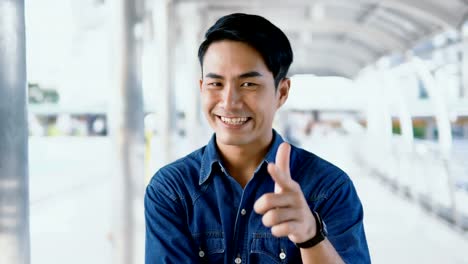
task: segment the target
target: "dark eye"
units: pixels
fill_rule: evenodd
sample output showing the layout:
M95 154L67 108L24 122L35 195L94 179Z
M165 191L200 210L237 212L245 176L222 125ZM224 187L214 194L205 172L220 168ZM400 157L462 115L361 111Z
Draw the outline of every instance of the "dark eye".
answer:
M209 87L221 87L222 85L222 83L218 82L211 82L206 85Z
M253 87L257 85L257 84L249 82L245 82L241 84L241 87Z

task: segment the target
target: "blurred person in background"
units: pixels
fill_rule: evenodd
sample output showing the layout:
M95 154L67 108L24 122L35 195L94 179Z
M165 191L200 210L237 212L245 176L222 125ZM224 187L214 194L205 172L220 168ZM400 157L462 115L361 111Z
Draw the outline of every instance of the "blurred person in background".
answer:
M203 110L214 134L206 146L160 169L153 177L147 187L145 198L146 238L146 263L364 263L371 263L363 224L363 208L352 182L346 173L332 164L311 153L284 142L282 138L272 127L273 119L277 110L287 101L291 81L286 76L293 59L293 53L288 39L282 31L263 17L244 14L232 14L220 18L205 34L206 38L199 47L199 56L202 72L200 83Z

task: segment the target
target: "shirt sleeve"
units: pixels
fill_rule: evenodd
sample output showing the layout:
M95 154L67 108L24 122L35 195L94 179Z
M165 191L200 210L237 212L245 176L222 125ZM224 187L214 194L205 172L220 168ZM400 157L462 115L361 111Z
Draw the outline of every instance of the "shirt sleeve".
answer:
M179 197L173 194L169 193L168 188L162 183L154 179L159 175L156 175L147 187L144 201L145 211L146 230L145 259L145 264L168 263L198 263L198 256L193 240L186 222L186 213Z
M346 174L343 181L337 182L331 189L321 207L319 212L323 219L327 227L328 234L328 238L339 254L346 263L370 263L370 257L364 229L363 222L363 210L362 205L352 182Z

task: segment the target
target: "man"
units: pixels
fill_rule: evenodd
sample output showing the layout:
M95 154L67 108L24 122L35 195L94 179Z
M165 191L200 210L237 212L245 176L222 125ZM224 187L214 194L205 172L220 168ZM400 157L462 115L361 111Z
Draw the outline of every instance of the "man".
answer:
M369 263L370 259L363 226L363 210L351 180L343 171L313 154L285 143L272 127L275 112L286 102L291 82L286 76L293 57L289 41L282 31L261 16L241 14L232 14L221 18L206 32L206 38L199 48L199 58L202 70L200 85L203 110L210 125L215 132L210 142L204 147L164 167L155 174L147 188L145 200L146 234L146 263L363 263Z

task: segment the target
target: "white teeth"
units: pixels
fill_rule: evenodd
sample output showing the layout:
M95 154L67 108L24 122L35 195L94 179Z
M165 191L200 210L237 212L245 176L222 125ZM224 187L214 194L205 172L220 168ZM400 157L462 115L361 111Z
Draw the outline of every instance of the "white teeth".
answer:
M221 119L224 123L232 125L240 125L246 122L249 119L246 117L241 117L233 118L221 117Z

